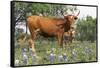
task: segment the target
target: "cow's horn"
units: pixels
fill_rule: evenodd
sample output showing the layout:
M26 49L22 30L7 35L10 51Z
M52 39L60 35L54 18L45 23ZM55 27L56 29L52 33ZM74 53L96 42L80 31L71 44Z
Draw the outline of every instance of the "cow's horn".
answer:
M76 15L77 17L80 13L80 10L77 15Z

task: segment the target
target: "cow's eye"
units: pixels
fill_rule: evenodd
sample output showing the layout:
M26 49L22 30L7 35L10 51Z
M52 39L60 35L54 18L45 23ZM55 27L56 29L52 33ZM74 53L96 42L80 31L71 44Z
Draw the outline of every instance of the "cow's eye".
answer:
M77 20L77 17L74 17L75 20Z

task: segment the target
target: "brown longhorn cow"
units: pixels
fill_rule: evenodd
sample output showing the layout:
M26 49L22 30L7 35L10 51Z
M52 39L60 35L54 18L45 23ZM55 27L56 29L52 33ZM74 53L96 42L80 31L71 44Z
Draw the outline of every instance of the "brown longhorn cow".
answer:
M36 36L36 32L39 31L39 35L40 34L45 37L51 36L55 36L58 40L58 44L62 47L63 47L63 36L64 32L68 32L66 31L70 30L71 26L72 28L74 24L76 19L78 18L76 17L80 14L79 13L75 16L76 15L68 15L63 17L65 18L49 18L41 16L34 16L36 15L30 16L28 17L27 20L28 27L31 34L31 38L33 41L34 42Z

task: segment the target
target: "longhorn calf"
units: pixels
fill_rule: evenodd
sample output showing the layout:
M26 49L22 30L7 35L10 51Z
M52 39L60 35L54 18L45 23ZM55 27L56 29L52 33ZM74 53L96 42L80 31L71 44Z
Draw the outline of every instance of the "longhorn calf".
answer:
M71 29L67 32L64 32L63 39L64 44L66 45L67 44L72 43L73 40L75 36L75 30Z

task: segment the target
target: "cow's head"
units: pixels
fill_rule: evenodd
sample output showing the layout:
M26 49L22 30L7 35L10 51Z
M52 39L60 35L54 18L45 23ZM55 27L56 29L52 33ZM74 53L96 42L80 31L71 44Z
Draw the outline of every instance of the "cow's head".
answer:
M64 16L64 17L66 21L66 23L70 25L70 27L73 27L73 25L78 18L76 17L78 16L71 15L67 15L69 16Z
M67 31L72 27L74 27L75 22L78 18L79 13L80 15L80 10L77 15L74 14L70 15L72 14L68 15L63 15L66 23Z

